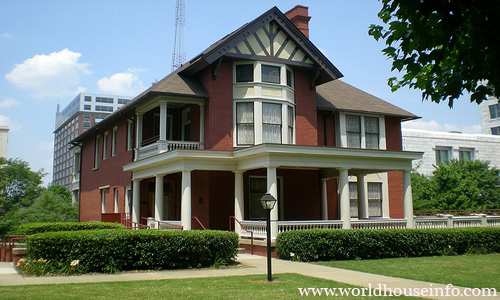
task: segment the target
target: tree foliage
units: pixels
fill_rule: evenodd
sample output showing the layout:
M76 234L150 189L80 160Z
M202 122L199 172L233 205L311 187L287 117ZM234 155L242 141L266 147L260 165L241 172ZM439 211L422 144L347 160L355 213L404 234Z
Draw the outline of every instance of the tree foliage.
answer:
M478 161L449 160L442 163L438 166L431 176L426 176L416 173L412 174L412 186L414 201L414 208L428 210L434 209L441 210L454 210L485 209L500 208L500 170L489 166L488 162Z
M4 216L13 210L30 206L39 195L42 188L41 186L42 178L45 174L42 170L36 171L32 171L29 166L28 162L18 159L10 159L0 158L0 218Z
M488 96L500 97L500 92L497 88L500 84L500 27L497 22L500 11L500 1L496 0L381 0L383 6L378 15L385 25L370 25L369 34L377 40L384 39L387 47L381 51L392 60L392 70L397 70L405 74L400 78L393 77L387 80L393 91L405 86L422 90L422 99L438 103L447 100L449 106L453 107L453 101L466 91L471 94L471 102L481 103Z

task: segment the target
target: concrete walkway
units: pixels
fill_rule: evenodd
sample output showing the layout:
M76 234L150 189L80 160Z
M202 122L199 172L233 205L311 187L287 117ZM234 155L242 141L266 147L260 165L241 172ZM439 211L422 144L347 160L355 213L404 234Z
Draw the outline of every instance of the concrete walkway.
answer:
M253 275L263 275L263 280L266 280L267 269L266 258L262 256L243 254L239 254L236 260L240 263L239 267L223 269L184 270L162 271L126 272L119 274L106 274L71 276L25 277L18 274L10 263L0 263L0 286L17 285L54 284L99 282L152 280L230 276ZM348 284L367 288L371 286L372 291L380 286L391 290L407 288L428 289L442 288L445 292L447 285L392 277L329 267L306 263L286 261L273 258L272 263L273 274L286 273L294 273ZM425 297L431 299L500 299L500 290L495 297L441 296ZM452 287L459 289L462 295L471 291L464 288ZM307 287L303 288L330 288L327 286ZM454 294L459 292L455 289Z

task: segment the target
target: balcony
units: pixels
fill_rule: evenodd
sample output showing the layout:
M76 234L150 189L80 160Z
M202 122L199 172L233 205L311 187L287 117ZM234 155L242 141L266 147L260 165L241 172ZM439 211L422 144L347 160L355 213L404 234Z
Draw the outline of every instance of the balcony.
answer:
M176 150L194 150L203 149L203 145L201 142L181 141L159 140L156 136L154 141L149 141L147 140L143 142L141 147L136 149L136 161L140 160L162 153L169 151Z

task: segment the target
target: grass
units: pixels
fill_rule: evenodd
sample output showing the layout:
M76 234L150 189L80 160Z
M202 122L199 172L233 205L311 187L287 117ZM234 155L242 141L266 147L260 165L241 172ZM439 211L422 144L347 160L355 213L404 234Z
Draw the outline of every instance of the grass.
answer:
M333 267L360 271L403 278L439 283L475 288L495 288L500 292L500 254L491 254L489 255L451 256L404 258L398 258L374 260L335 261L325 262L318 262L317 264Z
M310 287L321 288L345 288L354 287L348 285L326 280L294 274L279 274L273 276L273 283L267 283L265 275L221 277L188 279L179 279L148 281L122 282L92 283L70 284L40 285L16 286L0 287L0 296L1 300L14 299L49 299L53 300L62 299L150 299L208 299L212 300L221 299L304 299L297 288L306 288ZM390 299L395 297L343 297L339 296L334 299ZM418 299L409 297L401 297L405 299ZM324 296L313 298L333 298Z

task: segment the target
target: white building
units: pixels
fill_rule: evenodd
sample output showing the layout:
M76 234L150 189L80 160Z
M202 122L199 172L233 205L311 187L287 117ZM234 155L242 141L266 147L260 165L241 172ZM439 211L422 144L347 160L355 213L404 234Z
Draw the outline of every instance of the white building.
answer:
M403 147L403 151L414 151L425 152L422 159L413 161L413 167L419 173L429 175L434 171L436 166L441 162L446 160L453 159L476 160L489 161L491 166L500 167L500 136L496 136L483 134L465 134L457 132L438 132L419 130L402 129Z
M500 108L499 99L491 98L486 101L484 101L479 105L479 109L481 130L481 134L494 135L500 135Z
M8 138L8 134L9 130L8 126L0 126L0 157L8 158L7 157L7 152Z

